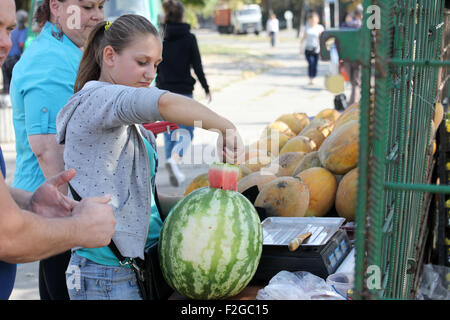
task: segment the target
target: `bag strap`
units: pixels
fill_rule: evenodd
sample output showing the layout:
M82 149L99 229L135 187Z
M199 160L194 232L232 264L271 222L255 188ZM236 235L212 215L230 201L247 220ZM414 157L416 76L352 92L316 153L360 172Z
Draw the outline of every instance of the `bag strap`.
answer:
M124 257L120 252L115 244L113 240L112 239L110 243L108 246L116 257L117 257L120 262L122 262L128 259L129 261L129 258ZM157 208L161 219L164 223L165 217L166 216L161 214L161 208L158 195L156 186L155 185L154 193L154 197ZM74 200L79 201L83 200L82 199L78 193L76 191L71 185L72 184L68 183L69 188L72 194ZM143 139L144 139L141 134L139 129L137 125L136 128ZM142 259L137 258L140 260Z
M115 244L113 240L112 239L110 243L108 246L115 255L121 262L127 259L128 258L123 257L122 255ZM68 185L74 199L74 200L79 201L83 200L82 199L80 196L71 185L69 182Z

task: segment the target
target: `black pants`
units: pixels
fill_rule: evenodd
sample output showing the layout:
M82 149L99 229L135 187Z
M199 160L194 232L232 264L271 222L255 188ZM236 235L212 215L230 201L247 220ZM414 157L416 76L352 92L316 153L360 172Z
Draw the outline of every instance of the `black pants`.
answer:
M40 261L39 268L39 291L41 300L70 300L70 298L67 290L65 273L69 263L71 255L71 251L70 250L60 254Z
M3 82L3 93L8 94L9 94L10 82L11 82L13 69L15 65L18 61L20 57L21 56L8 56L2 66Z

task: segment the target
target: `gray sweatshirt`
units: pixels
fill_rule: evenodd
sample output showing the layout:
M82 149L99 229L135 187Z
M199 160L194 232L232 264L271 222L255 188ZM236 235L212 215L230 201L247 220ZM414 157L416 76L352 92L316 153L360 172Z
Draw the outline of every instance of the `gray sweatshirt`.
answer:
M154 88L136 88L96 81L90 81L79 92L72 96L58 114L56 123L58 143L65 144L64 156L65 168L75 168L77 173L70 183L82 198L110 194L115 216L117 221L113 240L123 256L133 258L137 257L144 258L143 254L148 231L151 208L151 188L155 188L155 177L150 182L150 169L148 155L142 138L134 124L139 124L163 120L159 112L158 103L160 97L165 91ZM156 144L154 135L139 125L142 136L148 140L156 151ZM151 161L157 161L156 157Z

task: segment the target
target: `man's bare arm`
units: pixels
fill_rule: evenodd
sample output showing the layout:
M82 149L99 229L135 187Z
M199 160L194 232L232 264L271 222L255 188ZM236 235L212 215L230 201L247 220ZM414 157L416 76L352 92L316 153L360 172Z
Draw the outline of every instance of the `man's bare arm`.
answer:
M73 216L64 218L45 218L28 211L20 209L10 195L7 187L2 176L0 174L0 260L12 263L24 263L44 259L77 246L90 247L100 247L108 245L114 232L115 221L111 206L107 205L110 200L109 196L84 200L74 210Z

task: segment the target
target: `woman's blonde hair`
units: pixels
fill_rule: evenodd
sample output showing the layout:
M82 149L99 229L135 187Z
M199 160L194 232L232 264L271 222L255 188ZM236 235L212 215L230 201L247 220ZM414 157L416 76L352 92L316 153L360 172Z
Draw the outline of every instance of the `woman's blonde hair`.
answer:
M139 15L132 15L130 14L121 16L111 24L105 21L98 23L91 32L88 39L79 68L74 88L75 93L81 90L88 81L94 80L98 80L100 76L103 58L103 51L106 46L111 46L119 55L138 35L153 35L160 40L159 33L152 23L144 17Z

